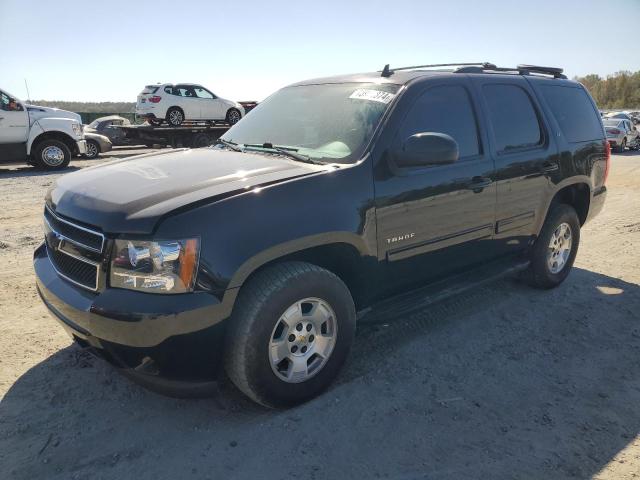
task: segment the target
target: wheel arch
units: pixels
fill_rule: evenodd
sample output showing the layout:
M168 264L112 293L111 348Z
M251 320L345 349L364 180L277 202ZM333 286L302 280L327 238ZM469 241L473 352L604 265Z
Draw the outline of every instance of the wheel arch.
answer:
M57 131L46 131L36 136L29 144L28 154L31 155L35 147L40 143L45 140L51 139L60 141L64 143L69 149L72 155L74 156L78 154L77 145L75 140L67 134L63 132Z
M351 293L357 307L363 303L368 284L367 280L371 278L369 266L376 261L374 256L365 255L363 247L348 234L339 235L337 239L334 234L333 241L323 241L319 238L310 244L308 239L298 240L274 247L245 262L238 270L231 280L229 288L241 287L259 272L276 264L289 261L299 261L309 263L325 269L333 273L343 281Z

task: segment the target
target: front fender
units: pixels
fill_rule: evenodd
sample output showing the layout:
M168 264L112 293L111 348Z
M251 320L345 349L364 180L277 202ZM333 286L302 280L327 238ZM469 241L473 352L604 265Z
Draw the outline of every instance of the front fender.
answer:
M74 120L62 118L44 118L35 121L31 126L27 143L27 154L31 154L31 149L34 144L36 139L41 135L50 132L54 132L63 134L69 137L70 141L74 143L84 138L84 134L76 135L71 126L74 123L79 123Z
M199 278L203 278L210 289L218 293L241 286L251 273L265 264L300 251L333 244L347 245L357 251L359 259L377 260L376 228L371 164L364 162L360 164L288 180L266 187L250 190L219 201L199 206L184 207L165 218L158 226L154 236L161 238L184 238L197 235L201 240L200 269Z

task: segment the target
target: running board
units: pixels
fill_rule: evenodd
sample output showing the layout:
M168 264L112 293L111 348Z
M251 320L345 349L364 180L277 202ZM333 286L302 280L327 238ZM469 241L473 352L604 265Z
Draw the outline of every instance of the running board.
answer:
M460 294L470 289L494 282L504 277L514 275L527 269L530 264L529 260L521 260L514 262L513 257L506 261L497 261L457 275L446 280L436 282L428 285L390 298L379 302L357 313L357 319L369 322L383 321L418 311L444 299Z

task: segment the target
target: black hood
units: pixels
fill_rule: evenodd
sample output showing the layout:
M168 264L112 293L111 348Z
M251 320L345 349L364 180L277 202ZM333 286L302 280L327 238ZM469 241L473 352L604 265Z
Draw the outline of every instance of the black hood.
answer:
M58 214L98 228L108 233L151 233L159 218L174 210L189 204L206 200L214 201L264 185L325 170L327 167L301 163L271 154L245 153L208 148L172 150L125 159L71 173L61 177L47 195L47 202Z

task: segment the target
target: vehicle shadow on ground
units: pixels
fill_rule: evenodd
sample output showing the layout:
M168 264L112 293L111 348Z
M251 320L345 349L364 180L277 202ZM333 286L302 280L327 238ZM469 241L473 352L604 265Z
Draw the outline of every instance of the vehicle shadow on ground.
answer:
M156 478L286 478L438 478L590 478L615 458L640 432L640 329L636 315L640 308L640 286L576 267L564 285L552 291L533 290L514 280L505 280L441 302L407 317L374 324L362 322L350 361L334 386L318 399L286 411L270 411L250 403L225 380L215 398L199 400L170 399L145 391L76 347L64 348L29 370L13 384L0 403L0 478Z

